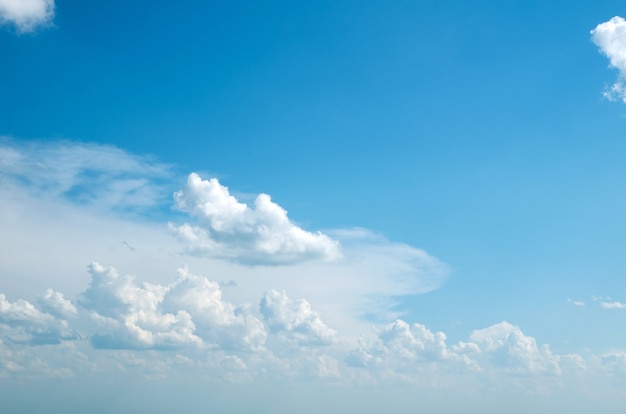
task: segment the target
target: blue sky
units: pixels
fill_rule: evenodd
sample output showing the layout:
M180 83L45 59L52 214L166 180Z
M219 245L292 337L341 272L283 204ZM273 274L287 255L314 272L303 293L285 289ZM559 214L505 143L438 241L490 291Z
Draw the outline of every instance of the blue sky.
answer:
M0 1L0 262L0 388L16 409L38 411L20 388L41 389L41 401L61 404L60 397L79 382L87 395L116 395L120 404L101 408L105 413L143 406L154 389L182 390L191 403L200 398L203 383L226 390L215 396L225 412L244 410L245 403L226 396L249 394L267 412L291 411L305 400L312 410L333 410L319 402L325 394L340 407L380 397L361 406L366 412L393 405L398 412L409 412L416 399L429 396L427 406L457 412L459 405L489 413L529 395L537 412L552 412L549 407L602 407L610 413L623 406L626 375L626 336L622 328L626 310L624 123L626 119L626 13L621 2L503 1L456 2L394 1L236 2L190 1L174 6L166 2ZM138 382L136 395L111 385ZM287 384L295 388L286 396L267 390ZM60 379L56 394L44 390L45 381ZM72 407L84 412L86 397Z

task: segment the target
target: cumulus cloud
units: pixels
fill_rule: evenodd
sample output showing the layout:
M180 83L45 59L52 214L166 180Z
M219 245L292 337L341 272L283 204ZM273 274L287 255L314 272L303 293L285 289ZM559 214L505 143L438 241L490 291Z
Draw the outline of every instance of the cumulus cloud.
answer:
M412 381L418 379L424 371L441 374L452 369L464 369L475 370L475 364L471 358L459 351L467 350L467 346L448 347L446 343L446 335L442 332L433 332L418 322L411 325L404 321L399 319L380 328L375 328L376 337L372 341L361 337L357 348L351 351L346 358L347 366L369 369L376 376L407 379ZM473 344L472 349L477 348Z
M617 81L604 92L604 96L611 101L620 100L626 103L626 86L625 82L626 76L626 20L617 15L608 21L600 24L591 32L593 42L598 46L600 50L609 60L609 66L617 69L619 73Z
M260 311L271 332L277 335L284 340L301 345L328 345L336 342L338 335L336 331L328 327L321 319L320 315L311 309L310 303L304 299L300 299L294 301L288 298L285 291L269 290L262 298L260 304Z
M38 297L38 302L39 306L43 311L59 318L69 319L77 316L77 310L74 304L69 300L64 297L62 293L50 289L46 289L48 290L42 295Z
M195 347L253 349L261 347L266 338L262 323L248 312L245 307L237 307L223 300L219 284L189 273L186 268L180 269L178 278L169 285L138 283L132 275L120 275L116 268L93 263L88 267L92 280L89 287L82 295L81 304L98 325L98 331L92 337L93 346L104 348L125 348L136 349Z
M16 342L26 343L35 345L42 344L50 344L59 343L63 340L75 338L75 334L71 332L67 321L57 317L38 308L29 302L21 299L13 303L7 300L6 296L0 292L0 330L4 337ZM65 300L62 295L55 292L50 291L50 296L63 302L64 306L71 307L71 303Z
M67 200L79 205L96 206L101 209L126 209L150 207L165 201L164 180L169 177L169 166L155 162L149 157L135 156L115 147L102 145L67 141L47 142L36 141L22 142L0 137L0 175L3 179L1 183L4 187L14 193L24 191L42 198Z
M340 257L339 244L326 235L319 232L313 233L304 230L291 222L287 216L287 211L272 201L268 194L259 194L252 207L240 202L216 179L203 180L199 175L191 173L184 188L174 194L175 206L198 220L199 226L185 224L178 226L170 223L172 232L188 245L188 251L195 254L229 259L248 264L285 264L311 260L331 260Z
M476 344L483 360L491 363L507 371L518 373L537 373L542 372L559 374L559 357L552 354L548 346L544 345L540 349L537 345L535 338L525 335L518 327L504 321L486 328L473 331L470 337L470 342Z
M55 4L54 0L0 0L0 24L11 24L15 26L19 32L31 32L38 27L46 25L50 23L54 15L55 8Z
M572 367L584 367L584 362L579 355L554 355L547 345L538 348L535 338L526 335L517 327L505 321L486 328L473 331L467 342L462 341L452 346L447 346L445 333L431 331L423 325L417 323L410 325L401 319L376 330L376 338L372 340L361 339L357 348L352 351L345 360L349 366L365 368L385 376L414 378L426 369L430 372L470 372L477 376L479 372L519 375L560 374L563 366Z

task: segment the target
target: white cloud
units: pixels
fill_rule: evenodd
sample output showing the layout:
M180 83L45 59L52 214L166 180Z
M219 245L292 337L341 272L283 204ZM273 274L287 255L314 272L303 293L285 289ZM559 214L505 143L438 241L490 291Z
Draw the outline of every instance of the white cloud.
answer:
M13 303L9 302L4 294L0 293L0 330L4 337L16 342L26 343L35 345L44 344L58 343L66 339L74 339L76 335L71 332L67 321L56 317L39 309L29 302L21 299ZM51 296L64 300L62 295L56 296L56 292L51 292ZM71 303L64 302L65 305L71 306Z
M388 378L400 378L411 381L418 381L425 371L436 376L446 375L461 376L469 373L473 378L514 377L524 374L529 377L545 374L560 375L564 369L583 369L585 365L584 360L578 355L554 355L547 345L538 348L535 338L526 335L517 327L507 322L502 322L483 329L473 331L467 343L462 341L452 346L447 346L445 332L432 332L423 325L417 323L410 325L401 319L375 330L377 334L374 340L361 339L357 348L348 354L346 361L349 366L367 369L377 377Z
M603 93L608 100L621 100L626 103L626 84L624 83L626 78L626 20L618 16L616 16L608 21L600 24L591 32L593 42L597 45L602 53L609 58L609 66L615 68L620 72L617 81Z
M88 268L92 278L90 286L82 295L81 305L89 312L93 320L100 326L91 339L94 346L105 348L143 348L176 347L188 345L200 345L202 340L194 334L195 326L189 313L183 310L167 313L161 312L161 304L168 288L158 285L147 284L138 285L132 276L120 275L115 268L103 266L93 262Z
M129 273L150 276L152 282L167 286L171 283L171 270L181 266L180 246L160 218L170 212L169 205L176 180L169 167L148 157L136 156L114 147L64 141L20 141L0 138L0 226L5 237L0 237L0 274L10 274L15 276L2 282L5 291L17 296L30 297L41 292L41 286L51 287L72 297L85 289L90 280L84 270L84 265L94 260L114 264ZM365 229L328 230L331 249L341 247L342 256L332 260L306 260L314 254L309 251L283 266L242 266L236 261L203 256L188 256L183 259L198 273L217 275L217 280L240 287L224 289L232 303L257 303L264 293L271 289L286 290L290 296L304 298L325 317L325 321L356 343L356 338L371 324L362 315L374 316L379 323L399 317L394 296L423 294L441 286L450 272L448 267L425 251L406 244L390 241ZM248 260L256 254L263 256L263 260L285 258L285 251L275 256L256 251L253 245L234 246L229 252ZM136 197L124 190L127 180L142 180L144 196ZM275 226L276 234L285 229ZM228 242L220 246L229 250Z
M38 297L38 303L41 310L59 318L69 319L77 316L77 310L72 302L64 297L62 293L55 291L51 289L47 289L45 293Z
M426 371L433 375L440 375L452 369L461 369L473 371L476 369L475 364L468 356L455 352L454 348L449 348L446 344L446 335L442 332L432 332L422 324L416 323L410 325L402 320L397 320L380 328L375 328L376 338L371 341L361 337L358 347L350 352L345 360L349 366L369 369L376 376L384 378L400 378L411 381L418 380ZM456 346L457 350L466 351L468 346ZM477 349L474 345L472 349Z
M309 260L332 260L340 257L339 243L324 234L307 232L290 221L285 210L271 200L269 195L261 194L256 198L254 208L240 202L230 194L228 188L220 184L217 179L204 180L198 175L192 172L189 176L185 187L174 195L176 207L180 210L188 213L199 221L199 227L186 224L178 226L170 224L172 231L187 244L190 253L228 259L251 264L286 264Z
M277 335L284 340L301 345L329 345L337 341L338 334L336 331L328 327L321 319L320 315L311 309L309 302L304 299L294 301L288 298L285 291L269 290L262 298L260 304L260 311L271 332Z
M616 301L608 302L604 301L600 303L600 307L607 309L626 309L626 304Z
M222 292L219 283L210 281L204 277L191 274L186 267L179 269L179 276L175 282L169 286L163 300L163 309L172 311L176 309L184 309L192 316L198 333L205 341L227 349L258 349L263 346L266 336L262 322L253 315L249 306L236 306L222 299Z
M186 268L180 269L178 278L169 285L137 283L133 276L119 274L115 268L93 263L89 268L92 278L90 286L82 295L81 304L99 326L92 340L94 346L104 348L123 348L136 349L195 347L231 349L257 349L263 346L266 335L262 323L250 313L246 307L237 307L223 300L219 284L189 273Z
M31 32L40 26L44 26L50 23L54 15L55 5L54 0L0 0L0 23L15 25L19 32Z
M365 229L327 230L326 234L308 233L291 222L281 208L266 198L264 208L246 206L233 198L224 186L197 178L194 192L185 187L176 200L199 221L194 227L218 229L210 235L228 261L204 256L187 256L184 260L197 272L211 276L222 283L192 274L184 266L176 277L169 272L182 264L177 244L162 221L130 220L124 209L155 206L168 196L169 168L146 157L138 157L112 147L66 142L24 142L0 141L0 228L0 274L17 275L2 281L6 295L34 297L42 284L53 287L33 302L4 300L0 338L15 357L27 346L45 338L59 345L39 346L41 358L49 362L46 349L73 344L87 354L92 372L127 370L152 378L192 375L239 381L262 377L326 379L330 381L364 381L398 378L430 384L490 371L496 379L525 372L529 376L562 370L566 357L553 354L511 324L477 332L469 341L447 346L444 332L431 331L421 324L385 323L398 317L394 296L423 294L441 286L450 272L448 266L422 249L388 240ZM145 180L152 194L138 199L127 195L128 180ZM280 239L275 257L259 245L265 236ZM87 274L83 265L95 259L124 268L123 275L114 268L93 264ZM251 266L239 264L271 260L284 266ZM37 366L63 369L62 358L57 362ZM150 284L126 273L150 276ZM267 231L246 233L252 225ZM333 255L321 253L320 244L329 248ZM370 328L373 318L380 326L373 333ZM12 356L8 352L3 363L10 365ZM303 233L311 236L306 243L299 238ZM19 319L20 312L31 316Z
M518 373L537 373L542 372L560 374L559 357L552 354L548 346L544 345L540 349L537 345L535 338L526 335L516 326L504 321L487 328L473 331L470 337L470 341L478 346L482 359L506 371Z

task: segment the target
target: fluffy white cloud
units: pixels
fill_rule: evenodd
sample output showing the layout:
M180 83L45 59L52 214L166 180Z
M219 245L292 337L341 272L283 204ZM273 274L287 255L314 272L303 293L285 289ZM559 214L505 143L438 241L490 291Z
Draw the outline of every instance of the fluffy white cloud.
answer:
M307 232L290 221L285 210L271 200L268 194L260 194L256 199L253 208L239 201L229 193L228 188L220 184L217 179L204 180L198 175L192 172L189 176L185 187L174 195L176 207L180 210L188 213L199 221L199 226L170 224L171 230L182 240L188 244L188 251L196 254L229 259L243 263L256 264L285 264L317 259L330 260L340 257L339 243L324 234Z
M554 355L547 345L538 347L534 338L526 335L517 327L507 322L502 322L483 329L473 331L467 343L462 341L452 346L446 346L446 335L442 332L433 332L418 323L411 325L399 319L375 331L377 335L374 340L360 339L358 347L351 352L346 359L348 366L365 368L379 376L417 380L424 371L434 374L454 373L460 375L471 373L475 377L482 375L509 375L518 376L522 374L533 376L540 374L548 374L561 375L562 368L581 369L585 367L584 360L578 355Z
M410 378L433 363L443 363L457 361L463 361L467 364L471 363L469 359L453 352L446 346L446 335L442 332L432 332L423 325L417 323L410 325L402 320L397 320L384 326L380 329L375 329L377 337L373 340L360 339L358 347L349 354L346 360L349 366L370 368L388 375L394 376L398 373L407 373ZM444 365L439 365L440 369L444 369Z
M173 284L169 286L163 300L163 309L172 311L176 309L184 309L192 316L197 328L197 333L207 342L211 345L229 349L258 349L263 346L266 336L265 330L262 322L253 315L249 306L236 306L222 299L222 291L219 283L210 281L204 277L191 274L186 267L179 269L179 277Z
M115 268L93 263L89 268L92 278L90 286L82 295L81 305L90 313L91 317L99 326L98 331L92 337L93 346L104 348L131 348L147 349L152 348L207 347L246 349L257 349L263 346L265 335L262 323L250 314L246 307L237 307L223 300L219 284L189 273L186 268L180 269L178 278L170 285L144 283L138 284L133 276L119 274Z
M38 303L41 310L59 318L63 318L65 319L72 318L77 316L77 310L74 304L69 300L65 298L62 294L51 289L47 289L47 291L42 295L38 297Z
M626 20L618 16L616 16L608 21L600 24L591 32L593 42L598 46L601 52L609 58L610 66L619 70L619 75L618 80L609 88L604 92L604 96L610 100L621 100L626 103L626 84L624 83L626 78Z
M544 344L540 349L537 345L535 338L526 335L516 326L505 321L486 328L473 331L470 337L470 341L478 346L479 356L482 363L488 362L503 370L515 373L537 373L542 372L560 374L559 357L552 354L548 346Z
M35 30L38 26L49 24L54 15L55 5L54 0L0 0L0 23L10 23L15 25L20 32L29 32Z
M288 298L285 291L269 290L262 298L260 304L260 311L271 332L277 335L284 340L301 345L328 345L336 342L338 335L336 331L328 327L321 319L320 315L311 309L310 303L304 299L300 299L294 301Z
M67 321L59 318L49 313L44 312L29 302L21 299L13 303L9 302L4 294L0 293L0 330L4 337L16 342L21 342L31 344L45 344L58 343L65 339L72 339L76 336L71 332ZM63 302L65 306L72 307L71 303L65 301L62 295L55 292L50 292L50 296Z

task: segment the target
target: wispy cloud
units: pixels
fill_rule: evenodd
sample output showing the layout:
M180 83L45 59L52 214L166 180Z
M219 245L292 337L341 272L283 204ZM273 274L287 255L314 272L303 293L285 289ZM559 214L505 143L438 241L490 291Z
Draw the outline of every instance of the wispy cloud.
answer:
M604 96L611 101L620 100L626 103L626 20L618 16L616 16L608 21L600 24L594 29L591 32L593 42L597 45L602 53L609 58L609 66L618 70L618 78L615 83L605 90Z
M5 137L0 137L0 186L4 187L11 186L10 190L14 192L26 192L39 198L55 198L69 201L73 203L92 206L102 210L109 209L121 210L154 206L167 200L167 193L164 187L164 181L171 178L171 167L165 164L159 163L146 156L136 156L115 147L95 144L67 141L20 141Z
M33 31L39 27L50 24L54 16L55 8L55 0L0 0L0 24L11 24L15 26L19 32L25 33Z
M586 302L578 300L573 300L569 298L567 298L567 302L570 303L575 306L580 307L584 307Z

